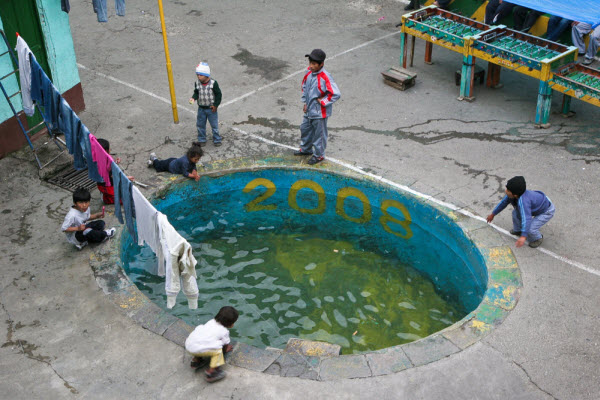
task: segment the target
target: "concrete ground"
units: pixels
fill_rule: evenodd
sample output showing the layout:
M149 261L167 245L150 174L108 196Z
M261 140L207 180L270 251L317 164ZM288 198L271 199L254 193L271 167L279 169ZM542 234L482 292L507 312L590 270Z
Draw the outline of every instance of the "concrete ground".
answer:
M485 217L500 199L507 178L524 174L530 188L543 190L557 206L556 217L542 230L546 238L541 249L514 248L514 238L503 236L515 252L525 284L517 307L501 325L481 341L459 353L424 366L381 377L320 382L293 378L281 378L229 366L227 380L211 386L191 370L182 348L142 328L118 311L98 287L89 265L90 249L78 252L65 241L59 227L72 201L68 192L40 181L30 152L22 151L0 160L0 176L3 199L0 253L0 330L7 332L0 349L0 392L3 398L122 398L283 399L328 398L431 399L597 399L600 392L600 270L598 257L600 152L599 109L574 99L575 119L552 115L549 130L533 129L538 82L503 69L504 89L492 90L477 85L475 103L458 102L454 74L462 62L458 54L434 47L434 66L423 65L423 42L418 42L414 69L418 75L416 86L403 92L384 85L379 72L398 64L399 38L397 27L404 3L397 1L244 1L199 2L187 0L163 1L181 123L173 124L170 106L158 10L155 2L128 0L126 18L116 17L109 0L109 23L97 24L90 0L71 0L71 25L87 107L80 116L93 133L111 141L113 152L123 159L122 167L142 183L157 184L158 178L144 163L151 150L162 156L180 156L195 138L195 110L188 103L197 62L207 60L225 95L219 113L224 143L221 148L206 146L206 161L245 156L265 157L290 151L281 145L297 146L301 119L300 82L306 53L318 46L328 53L327 67L343 92L330 120L329 156L453 204L467 207ZM501 228L511 229L509 210L493 221ZM99 192L93 192L92 210L100 208ZM553 109L559 111L560 97L555 94ZM111 214L106 222L117 224Z

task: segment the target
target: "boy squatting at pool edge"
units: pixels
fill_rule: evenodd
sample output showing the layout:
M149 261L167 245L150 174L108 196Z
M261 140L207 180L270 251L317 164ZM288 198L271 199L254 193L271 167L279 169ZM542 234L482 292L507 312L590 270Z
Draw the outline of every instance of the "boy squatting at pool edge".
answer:
M505 197L498 204L487 218L488 223L492 222L495 216L503 210L508 204L512 204L514 208L512 214L513 228L509 233L520 236L516 243L516 247L522 247L528 238L530 247L535 248L541 245L543 241L543 236L538 230L553 217L555 212L555 208L552 202L543 192L539 191L526 190L526 183L523 176L515 176L507 181L505 193Z

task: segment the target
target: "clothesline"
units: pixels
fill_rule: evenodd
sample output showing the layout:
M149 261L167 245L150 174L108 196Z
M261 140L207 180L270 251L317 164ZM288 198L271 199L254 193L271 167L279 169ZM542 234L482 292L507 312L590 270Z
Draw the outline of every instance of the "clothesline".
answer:
M125 224L134 242L141 246L147 244L159 258L155 274L165 277L165 289L167 296L167 307L172 308L175 304L177 295L182 287L190 309L197 309L198 291L195 267L197 262L193 255L191 246L175 229L169 222L166 216L160 212L148 201L117 164L83 123L50 80L30 51L24 40L20 38L26 51L19 51L19 63L27 59L29 63L31 77L25 76L31 84L22 86L21 90L24 100L28 96L41 108L43 117L51 129L62 132L69 152L73 156L75 169L87 169L89 178L96 182L111 186L111 173L113 182L115 199L115 215L121 224Z

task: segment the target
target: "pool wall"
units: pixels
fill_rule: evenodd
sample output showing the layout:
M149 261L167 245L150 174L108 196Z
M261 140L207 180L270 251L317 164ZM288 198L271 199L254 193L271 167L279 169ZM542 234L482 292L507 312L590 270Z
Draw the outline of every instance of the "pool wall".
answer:
M311 169L290 157L275 157L266 160L238 159L208 165L200 182L196 184L165 176L164 184L152 201L160 209L176 207L181 215L193 212L194 196L207 201L211 193L231 191L231 207L244 207L249 217L258 219L262 225L278 226L295 214L306 224L319 227L320 219L337 215L340 227L356 234L372 235L378 239L372 243L383 252L391 252L429 276L441 288L452 287L452 292L461 293L459 301L471 311L460 321L442 331L421 340L371 353L313 360L300 359L306 370L295 375L315 379L332 379L386 374L437 360L473 344L499 324L516 305L521 285L520 274L511 250L503 242L497 233L483 222L450 210L342 168L325 163ZM153 304L132 284L121 268L121 252L131 244L129 234L123 234L119 241L114 241L110 249L100 250L92 256L92 266L99 284L120 308L146 328L182 344L192 327ZM251 369L287 375L290 370L281 359L281 351L270 349L263 350L239 343L227 362ZM431 269L431 265L445 265L444 260L456 259L457 255L464 265ZM432 249L426 241L426 234L434 236L439 243ZM176 228L178 219L169 218Z
M312 227L324 234L332 230L356 237L367 238L368 246L412 266L429 277L439 291L454 298L468 311L475 309L483 297L487 283L487 271L482 256L460 227L444 212L403 193L375 182L336 173L303 169L268 168L255 171L239 171L221 175L203 176L198 183L186 182L171 185L168 195L154 201L155 207L168 215L175 228L180 231L189 223L203 227L211 221L196 220L198 207L212 208L211 195L227 193L228 202L219 204L217 208L225 211L214 215L214 226L219 226L219 220L226 216L230 220L242 221L247 225L280 228L284 226ZM124 253L130 243L126 239Z

